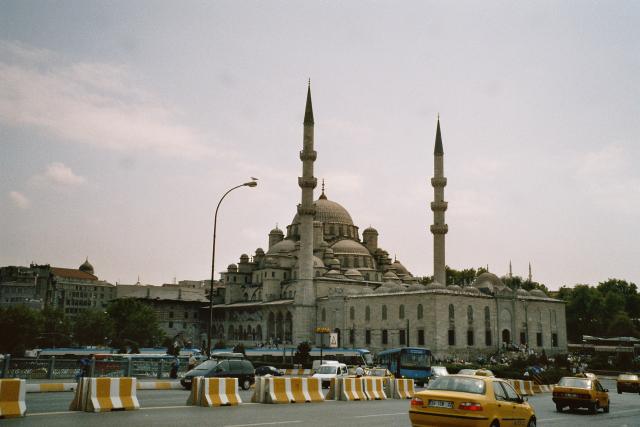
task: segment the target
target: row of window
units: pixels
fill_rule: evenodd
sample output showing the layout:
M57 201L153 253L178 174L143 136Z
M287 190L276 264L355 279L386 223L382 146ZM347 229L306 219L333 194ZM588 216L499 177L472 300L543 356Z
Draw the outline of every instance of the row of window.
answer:
M169 311L168 316L169 319L173 319L174 317L174 313L173 311ZM193 312L192 316L195 320L196 319L200 316L198 316L198 312ZM189 312L184 311L184 319L188 319L189 317Z

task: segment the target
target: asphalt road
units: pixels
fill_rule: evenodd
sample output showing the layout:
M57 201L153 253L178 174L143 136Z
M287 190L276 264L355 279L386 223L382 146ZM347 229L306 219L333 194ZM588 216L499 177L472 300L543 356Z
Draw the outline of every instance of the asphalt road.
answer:
M348 426L363 427L409 426L408 411L410 402L399 400L356 402L334 402L276 405L246 403L236 407L206 408L184 406L189 392L180 390L140 390L138 396L141 406L140 411L117 412L97 414L66 411L73 393L27 393L27 418L2 421L3 425L38 426L61 426L88 424L95 426L111 426L123 423L131 425L178 426L191 426L201 423L213 426L236 427L283 426L300 424L306 427ZM602 384L611 390L611 413L592 415L583 410L557 413L549 393L529 397L529 402L534 406L539 426L614 426L623 427L640 426L640 395L626 393L619 396L615 391L615 382L605 379ZM249 402L251 393L240 391L243 402Z

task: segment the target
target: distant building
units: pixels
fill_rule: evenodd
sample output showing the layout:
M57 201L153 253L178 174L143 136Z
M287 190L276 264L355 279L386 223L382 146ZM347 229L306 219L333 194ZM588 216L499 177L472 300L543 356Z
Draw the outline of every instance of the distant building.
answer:
M115 296L115 286L105 281L99 280L94 273L94 269L87 259L78 269L54 267L47 264L43 265L32 264L28 267L16 266L0 267L0 297L3 305L23 304L38 308L50 307L60 309L67 315L72 317L85 310L90 309L105 310L108 304Z
M202 331L200 311L208 302L204 288L192 288L188 286L183 287L176 285L162 286L144 285L138 284L133 285L117 284L116 289L117 298L134 298L150 306L156 313L160 327L166 335L184 344L190 343L198 347L202 344L200 340Z

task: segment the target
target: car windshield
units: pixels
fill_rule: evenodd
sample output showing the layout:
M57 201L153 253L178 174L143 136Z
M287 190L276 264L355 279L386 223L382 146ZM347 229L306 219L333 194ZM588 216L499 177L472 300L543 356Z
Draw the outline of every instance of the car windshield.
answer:
M432 367L433 374L438 375L447 375L448 373L446 367L438 366L440 367Z
M591 389L591 380L587 379L579 378L563 377L558 384L559 386L568 387L587 389Z
M218 365L219 362L215 360L207 360L194 368L193 370L198 371L208 371L217 365Z
M476 371L475 369L461 369L458 373L458 374L467 375L475 375Z
M328 365L324 365L320 367L317 372L319 374L335 374L337 370L337 368L336 366Z
M483 380L470 378L451 376L442 376L444 377L439 377L429 383L428 390L435 390L452 391L469 393L480 394L485 394L485 384Z
M429 367L429 355L422 351L409 349L402 352L401 355L401 363L402 367L406 368L415 369L423 369Z
M632 380L636 381L638 380L638 376L637 375L625 374L621 374L619 377L620 380Z
M369 371L369 375L372 376L382 376L380 377L386 376L386 369L373 369Z

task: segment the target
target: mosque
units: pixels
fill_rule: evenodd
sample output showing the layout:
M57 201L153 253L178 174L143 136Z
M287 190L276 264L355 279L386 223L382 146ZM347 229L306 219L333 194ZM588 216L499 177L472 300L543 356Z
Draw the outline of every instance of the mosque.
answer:
M549 355L568 351L564 302L550 297L540 290L510 289L493 273L482 273L468 286L446 285L445 256L445 236L449 230L444 217L448 206L444 198L445 179L443 159L444 154L439 118L437 123L434 154L434 177L430 180L435 192L431 205L434 221L430 228L434 246L434 281L425 286L397 259L391 260L388 251L378 246L378 231L370 226L361 232L346 208L327 197L323 182L320 196L314 201L313 192L317 185L314 169L317 153L314 149L314 122L310 86L307 95L303 127L302 174L297 180L302 194L295 216L284 232L277 227L269 232L267 250L257 248L253 256L241 255L238 263L230 265L221 275L220 300L214 306L213 341L222 340L229 345L241 343L248 348L267 341L295 345L304 341L320 345L320 336L314 332L319 326L338 333L340 347L363 347L374 351L403 346L428 347L437 358L454 357L468 358L489 354L511 345L525 345L538 352L543 350Z

